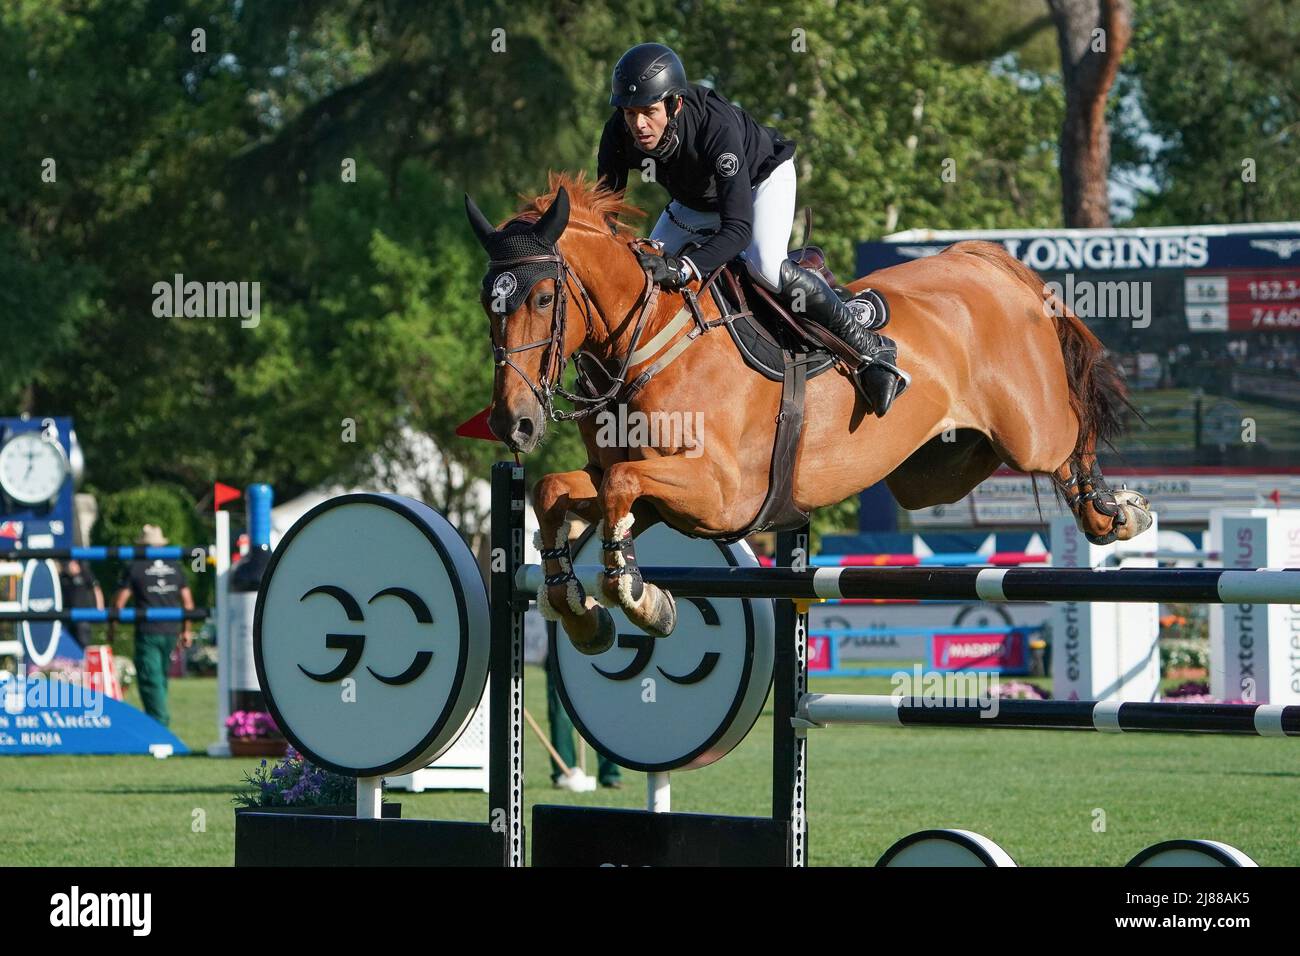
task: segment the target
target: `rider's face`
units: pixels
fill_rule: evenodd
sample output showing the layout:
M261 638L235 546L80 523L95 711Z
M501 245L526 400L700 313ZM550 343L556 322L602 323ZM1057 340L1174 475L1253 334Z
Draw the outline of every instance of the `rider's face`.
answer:
M623 113L625 121L639 148L649 150L657 146L669 120L664 101L662 101L643 108L624 108Z

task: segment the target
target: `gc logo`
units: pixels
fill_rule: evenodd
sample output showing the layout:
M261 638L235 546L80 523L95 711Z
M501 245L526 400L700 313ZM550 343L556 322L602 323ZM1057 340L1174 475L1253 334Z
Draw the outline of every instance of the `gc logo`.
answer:
M337 666L324 673L313 672L299 664L299 668L311 679L324 683L333 683L351 675L363 655L366 638L364 634L344 633L326 633L325 647L344 651L344 656ZM399 599L407 605L416 621L425 624L433 624L433 616L427 604L412 590L401 587L388 587L378 592L370 598L368 603L372 604L378 599L391 596ZM399 674L386 676L367 666L366 670L379 681L392 686L411 683L423 673L433 658L433 651L421 650L415 654L410 664ZM314 595L321 594L330 596L342 607L349 621L362 622L364 618L360 605L346 589L335 585L318 585L303 595L303 601Z

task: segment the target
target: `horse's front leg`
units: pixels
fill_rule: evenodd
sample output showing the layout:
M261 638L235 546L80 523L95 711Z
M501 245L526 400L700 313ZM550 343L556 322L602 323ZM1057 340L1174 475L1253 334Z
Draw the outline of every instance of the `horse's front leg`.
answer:
M588 470L546 475L535 485L534 500L539 526L537 546L540 552L545 580L537 595L538 608L545 619L559 621L576 649L586 654L600 654L612 646L616 636L613 618L593 597L588 596L574 573L570 545L572 514L593 525L601 519L594 479Z
M634 507L654 503L663 505L665 511L682 515L705 515L719 510L720 492L699 459L690 459L683 456L667 456L648 460L620 462L608 467L601 484L599 506L602 517L601 529L604 572L601 576L604 604L620 607L631 622L652 636L663 637L672 633L676 622L675 601L670 593L643 580L637 565L633 541Z

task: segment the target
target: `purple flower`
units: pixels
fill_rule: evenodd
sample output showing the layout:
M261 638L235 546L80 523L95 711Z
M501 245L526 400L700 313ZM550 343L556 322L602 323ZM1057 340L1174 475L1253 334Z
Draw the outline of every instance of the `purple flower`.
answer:
M291 750L270 768L264 760L253 774L244 774L257 796L250 797L247 793L236 799L248 806L272 806L349 804L355 797L355 784L352 778L317 767L304 759L300 753Z

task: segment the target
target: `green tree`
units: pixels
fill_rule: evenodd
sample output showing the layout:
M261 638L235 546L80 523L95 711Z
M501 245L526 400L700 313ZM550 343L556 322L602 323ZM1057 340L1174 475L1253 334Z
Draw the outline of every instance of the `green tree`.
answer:
M1300 22L1294 2L1253 0L1136 0L1134 41L1120 79L1120 95L1112 101L1116 167L1122 176L1141 190L1133 218L1136 225L1293 220L1300 203Z

